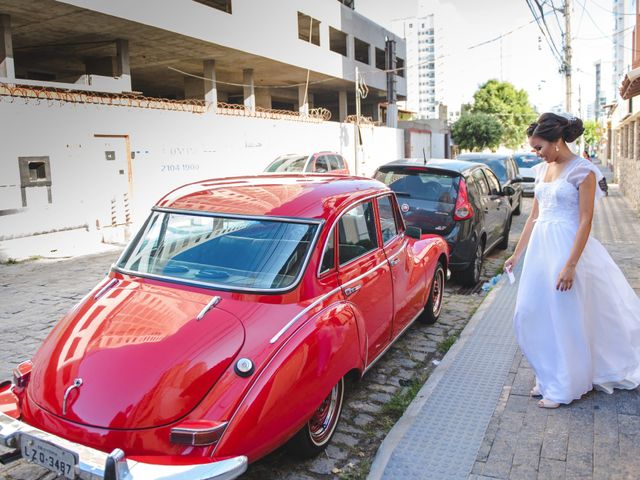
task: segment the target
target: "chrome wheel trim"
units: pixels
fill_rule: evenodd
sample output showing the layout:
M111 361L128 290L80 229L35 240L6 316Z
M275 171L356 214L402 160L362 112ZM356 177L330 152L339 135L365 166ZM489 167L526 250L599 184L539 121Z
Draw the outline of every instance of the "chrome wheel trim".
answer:
M476 256L474 264L474 279L475 279L477 283L480 279L483 260L483 248L482 243L479 243L476 252Z
M438 317L440 313L442 307L442 303L444 287L444 270L441 268L437 268L433 283L432 292L432 312L434 317Z
M320 447L326 444L330 438L337 425L341 410L344 390L344 379L341 379L332 389L330 393L316 410L307 425L310 440L315 446Z

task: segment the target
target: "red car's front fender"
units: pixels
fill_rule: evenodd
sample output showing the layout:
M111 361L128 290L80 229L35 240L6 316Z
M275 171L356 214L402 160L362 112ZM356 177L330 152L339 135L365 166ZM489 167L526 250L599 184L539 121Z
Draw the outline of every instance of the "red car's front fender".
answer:
M309 419L337 382L350 371L354 369L363 370L364 364L358 329L353 313L346 303L342 302L328 307L309 319L286 341L259 375L236 410L223 437L215 450L215 457L226 457L238 452L248 457L250 462L269 453L292 437Z

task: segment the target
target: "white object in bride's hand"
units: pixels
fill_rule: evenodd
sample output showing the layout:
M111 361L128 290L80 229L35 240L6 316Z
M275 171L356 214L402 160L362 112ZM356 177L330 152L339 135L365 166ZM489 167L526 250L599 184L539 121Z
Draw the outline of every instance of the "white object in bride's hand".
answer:
M513 284L515 281L515 277L511 269L512 268L505 268L510 284Z

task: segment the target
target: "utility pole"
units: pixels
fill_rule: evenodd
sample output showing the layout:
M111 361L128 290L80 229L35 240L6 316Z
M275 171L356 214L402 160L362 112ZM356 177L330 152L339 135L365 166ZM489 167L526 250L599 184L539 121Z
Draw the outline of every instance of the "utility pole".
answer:
M572 110L572 67L571 62L572 62L571 39L571 21L570 17L571 9L571 0L565 0L564 5L565 28L564 37L564 52L565 56L564 61L563 70L565 74L566 86L566 94L565 105L566 111L570 113Z

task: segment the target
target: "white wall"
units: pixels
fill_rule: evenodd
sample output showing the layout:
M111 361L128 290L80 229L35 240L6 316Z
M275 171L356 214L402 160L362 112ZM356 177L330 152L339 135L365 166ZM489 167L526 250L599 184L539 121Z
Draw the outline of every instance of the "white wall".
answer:
M10 104L5 97L0 100L0 117L3 121L0 136L3 154L0 158L0 210L18 209L18 213L0 216L0 239L86 224L93 227L97 219L108 219L111 199L117 196L121 207L121 193L128 189L124 138L99 138L94 135L128 135L133 153L131 207L137 224L146 217L149 207L171 189L188 182L209 178L260 173L276 156L285 153L331 150L344 154L354 172L354 125L328 122L318 124L279 120L272 120L109 106L25 102L19 99ZM403 157L403 130L368 126L362 128L363 144L359 172L369 176L378 165ZM47 204L46 189L42 187L28 189L28 206L23 210L21 201L18 156L50 156L52 203ZM106 161L105 151L116 151L117 161Z

